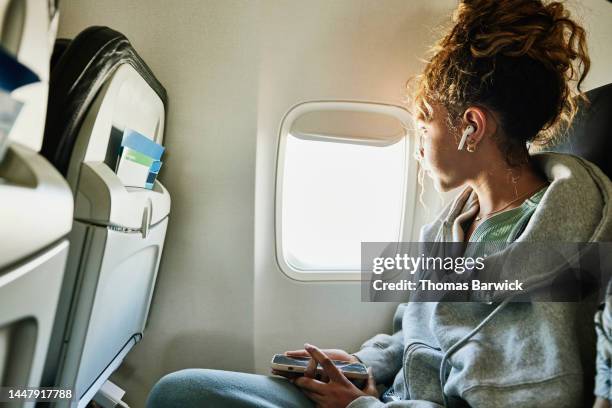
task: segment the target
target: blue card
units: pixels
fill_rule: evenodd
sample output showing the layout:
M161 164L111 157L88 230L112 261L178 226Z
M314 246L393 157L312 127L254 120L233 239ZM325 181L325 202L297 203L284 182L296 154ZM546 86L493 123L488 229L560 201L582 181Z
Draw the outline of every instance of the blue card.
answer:
M131 129L127 128L124 130L123 139L121 145L124 147L128 147L133 150L137 151L156 160L160 160L165 148L159 144L156 143L151 139Z

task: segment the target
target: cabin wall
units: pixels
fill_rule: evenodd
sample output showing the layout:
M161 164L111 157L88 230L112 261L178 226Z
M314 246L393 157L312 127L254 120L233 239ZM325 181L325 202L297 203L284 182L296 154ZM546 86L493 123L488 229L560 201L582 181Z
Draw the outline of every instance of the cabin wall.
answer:
M584 86L585 90L595 88L612 82L612 47L609 45L612 37L612 5L609 1L599 0L573 0L568 3L570 8L583 22L584 27L587 32L587 39L591 61L591 69L585 81Z
M112 379L127 391L126 400L133 407L142 407L149 389L163 374L189 366L266 373L271 355L307 341L326 347L356 349L365 338L389 329L394 304L361 304L358 283L300 283L287 278L279 269L274 252L274 184L278 127L283 114L297 102L316 99L359 99L402 104L405 80L419 71L426 46L437 35L435 28L456 4L455 0L408 1L404 0L179 0L69 0L61 1L60 37L72 37L89 25L107 25L124 33L167 89L170 99L165 142L168 151L160 178L172 195L170 222L147 332ZM583 16L589 35L593 64L586 89L612 81L612 49L608 46L612 33L610 3L602 0L569 3ZM437 197L430 188L425 191L430 213L419 207L414 231L436 212Z

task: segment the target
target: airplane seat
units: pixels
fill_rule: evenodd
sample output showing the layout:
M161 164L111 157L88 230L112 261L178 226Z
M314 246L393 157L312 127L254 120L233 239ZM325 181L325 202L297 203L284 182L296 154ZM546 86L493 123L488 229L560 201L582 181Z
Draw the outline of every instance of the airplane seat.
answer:
M612 139L609 135L612 131L612 83L591 90L586 93L589 100L587 105L582 103L571 127L559 144L547 150L556 152L569 153L582 157L596 164L608 177L612 179L612 158L609 154L612 150Z
M41 378L53 327L69 246L67 236L72 226L73 206L72 192L62 175L38 153L42 143L48 92L50 47L54 39L58 13L53 2L36 0L12 1L0 1L0 166L0 272L0 385L15 387L41 387ZM0 403L4 407L33 407L34 401L8 401L4 399Z
M72 40L62 38L58 38L54 44L53 50L51 55L50 66L52 72L57 63L59 59L63 54L67 48L71 41Z
M70 41L61 40L56 43L50 80L49 103L42 153L64 175L74 194L75 215L70 236L70 251L51 343L43 377L46 386L73 387L78 401L70 406L84 407L121 363L129 351L143 337L165 237L170 207L170 195L164 186L156 179L150 189L123 182L118 173L125 135L135 131L161 145L163 140L167 99L166 91L124 35L107 27L89 27Z

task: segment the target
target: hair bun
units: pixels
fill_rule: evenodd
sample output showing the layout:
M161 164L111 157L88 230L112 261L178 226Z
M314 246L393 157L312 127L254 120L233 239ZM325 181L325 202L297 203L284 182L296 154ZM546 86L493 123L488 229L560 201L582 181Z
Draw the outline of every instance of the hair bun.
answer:
M585 30L571 18L567 9L559 2L544 3L540 0L465 0L460 2L453 15L453 26L432 50L433 54L424 71L415 98L416 104L427 111L427 103L434 101L441 102L456 119L468 105L480 104L497 111L503 118L503 129L516 145L520 147L527 141L542 145L550 142L559 129L569 125L576 111L576 95L581 93L581 85L590 67Z

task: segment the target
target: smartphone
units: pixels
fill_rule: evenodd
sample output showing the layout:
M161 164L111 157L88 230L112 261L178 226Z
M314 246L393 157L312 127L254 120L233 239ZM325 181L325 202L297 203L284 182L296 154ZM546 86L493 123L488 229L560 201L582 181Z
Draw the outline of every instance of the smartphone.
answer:
M271 362L271 368L280 371L292 373L304 373L311 359L307 357L292 357L281 354L275 354ZM361 363L353 363L345 361L331 360L334 364L348 379L355 380L364 380L368 378L368 374L366 366ZM323 369L319 363L317 369L317 373L323 373Z

